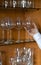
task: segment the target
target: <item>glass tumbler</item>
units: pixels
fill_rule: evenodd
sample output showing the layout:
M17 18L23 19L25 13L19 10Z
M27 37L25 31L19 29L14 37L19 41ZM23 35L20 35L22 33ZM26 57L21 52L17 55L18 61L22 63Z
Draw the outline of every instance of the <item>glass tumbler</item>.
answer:
M26 7L27 8L34 8L34 0L27 0Z
M13 8L17 7L17 1L15 0L13 0Z
M18 7L25 8L26 8L26 0L19 0L18 3Z

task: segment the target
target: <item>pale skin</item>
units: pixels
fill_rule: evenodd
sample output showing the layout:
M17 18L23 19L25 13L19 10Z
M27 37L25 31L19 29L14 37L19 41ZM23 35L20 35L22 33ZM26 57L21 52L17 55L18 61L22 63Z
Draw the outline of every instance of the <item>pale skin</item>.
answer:
M33 38L36 42L37 43L39 48L41 49L41 35L38 30L37 26L31 19L30 21L28 20L25 27L24 27L26 31L27 31L29 35L33 37Z
M33 35L37 33L38 31L38 29L35 23L33 23L34 28L33 28L29 30L27 30L27 27L24 27L25 29L29 34L30 35L33 37Z

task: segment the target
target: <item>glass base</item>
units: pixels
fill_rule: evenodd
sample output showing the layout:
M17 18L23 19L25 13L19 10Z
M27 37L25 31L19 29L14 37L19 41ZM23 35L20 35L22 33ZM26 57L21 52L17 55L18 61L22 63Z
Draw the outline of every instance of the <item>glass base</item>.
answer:
M13 44L14 42L14 40L7 40L3 43L6 44Z
M4 41L4 40L0 40L0 44L5 42Z
M15 41L17 43L21 43L25 41L23 40L19 40Z

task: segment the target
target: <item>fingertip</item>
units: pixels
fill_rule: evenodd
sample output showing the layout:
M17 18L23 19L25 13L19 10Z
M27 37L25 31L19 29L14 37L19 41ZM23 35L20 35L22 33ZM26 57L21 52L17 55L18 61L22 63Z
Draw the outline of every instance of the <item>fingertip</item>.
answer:
M36 24L33 22L34 28L37 28Z

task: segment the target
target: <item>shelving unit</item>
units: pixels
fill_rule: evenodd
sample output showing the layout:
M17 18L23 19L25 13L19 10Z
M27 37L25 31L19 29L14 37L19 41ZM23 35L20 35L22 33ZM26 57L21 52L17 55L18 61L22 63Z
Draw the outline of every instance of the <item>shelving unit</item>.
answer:
M17 17L19 16L22 20L25 20L26 17L30 16L33 19L34 18L35 19L35 22L37 24L37 27L38 27L41 33L41 3L40 2L41 2L41 0L35 0L35 7L34 8L19 8L19 7L16 7L16 8L3 8L3 7L0 7L0 19L2 19L3 17L8 17L8 16L14 20L16 20ZM28 33L27 32L25 32L26 35L25 35L25 38L26 38L25 40L22 40L18 44L17 41L14 41L14 43L11 44L9 43L10 44L0 43L0 51L6 52L3 58L3 65L10 65L9 61L10 57L13 57L14 56L14 50L15 48L23 48L23 47L26 47L29 48L30 47L30 48L34 48L34 61L33 62L34 65L41 65L41 50L39 48L36 43L33 39L29 41L29 40L26 40L26 39L28 39L28 36L27 37ZM14 38L17 39L17 33L16 30L13 31L14 34ZM22 38L24 39L23 37L24 37L24 34L23 31L21 32L22 34L21 36L22 36ZM1 38L1 32L0 32L0 38ZM38 26L38 24L40 25ZM5 56L7 56L5 57ZM29 36L30 37L30 36ZM26 40L26 41L25 41Z

